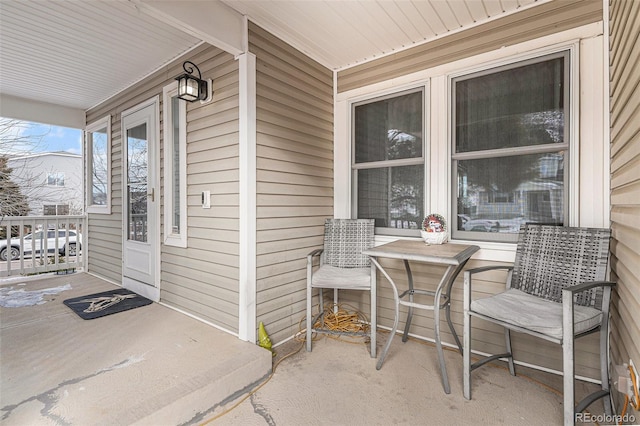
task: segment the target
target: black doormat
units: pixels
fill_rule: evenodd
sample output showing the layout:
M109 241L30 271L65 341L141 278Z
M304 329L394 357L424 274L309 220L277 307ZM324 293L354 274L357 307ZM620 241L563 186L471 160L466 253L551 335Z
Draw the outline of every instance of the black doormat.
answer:
M64 300L63 303L71 309L83 319L88 320L144 306L152 303L152 301L129 290L125 289L113 290Z

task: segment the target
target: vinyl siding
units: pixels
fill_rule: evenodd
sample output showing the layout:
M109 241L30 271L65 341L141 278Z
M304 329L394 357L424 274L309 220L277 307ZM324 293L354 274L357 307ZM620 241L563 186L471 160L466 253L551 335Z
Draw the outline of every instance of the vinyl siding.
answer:
M162 146L162 89L181 73L183 60L190 60L198 65L204 78L213 78L214 100L203 105L198 102L187 104L187 249L161 244L161 302L184 311L234 333L238 332L238 237L239 233L238 182L238 65L233 56L211 46L202 45L144 80L88 112L87 119L88 124L111 113L112 123L112 215L89 214L89 229L90 237L88 263L88 271L120 283L122 272L122 166L121 112L156 95L160 95L160 146ZM212 209L201 209L200 195L202 190L211 190ZM163 168L164 154L161 150L159 163L161 180L160 194L163 194L164 177ZM163 198L161 198L161 217L160 230L164 233Z
M637 65L640 61L640 2L627 0L611 0L610 5L610 103L611 147L611 218L613 233L611 264L613 270L612 279L617 281L612 304L612 318L611 351L613 364L621 364L633 360L637 369L640 365L640 274L640 70ZM613 393L616 398L620 398L620 393ZM636 420L640 414L635 412Z
M556 0L483 24L471 29L440 38L440 39L338 72L338 93L379 82L451 62L471 56L519 43L590 23L602 20L602 5L600 1L584 0Z
M333 215L333 73L252 23L249 28L249 51L256 55L257 79L257 180L256 184L257 222L257 320L264 323L274 344L288 338L299 331L300 321L305 314L306 294L306 254L322 245L324 219Z
M493 51L502 47L536 39L559 32L592 24L602 20L602 4L596 1L553 1L476 27L338 73L338 92L364 88L379 82L392 85L391 79L403 77L409 74L429 70L437 66ZM523 334L513 333L514 356L517 361L557 371L562 371L562 356L561 347ZM472 322L472 350L486 353L501 353L505 351L503 329L477 319ZM599 375L598 333L578 340L576 344L576 375L597 379ZM383 327L390 327L393 322L393 297L387 280L379 274L378 281L378 323ZM474 287L474 299L504 291L505 276L497 272L481 276ZM423 311L415 313L410 333L428 339L434 339L433 312ZM441 269L426 265L412 265L415 281L428 288L436 286L442 273ZM452 293L452 319L460 339L462 330L462 273L457 280ZM385 264L394 280L406 289L406 274L402 263L388 260ZM343 301L351 302L365 313L369 312L368 295L355 293L343 296ZM454 345L454 340L444 320L441 324L442 341ZM466 268L499 263L472 259ZM399 330L403 329L406 318L406 310L401 310ZM352 90L361 97L364 90Z

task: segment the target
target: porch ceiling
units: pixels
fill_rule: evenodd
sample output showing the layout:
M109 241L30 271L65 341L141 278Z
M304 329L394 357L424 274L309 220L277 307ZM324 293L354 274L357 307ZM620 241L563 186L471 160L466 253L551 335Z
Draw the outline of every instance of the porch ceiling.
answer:
M143 78L204 40L211 40L196 31L190 31L186 23L151 13L146 6L164 3L152 0L103 0L83 1L1 0L0 5L0 115L11 116L12 100L42 103L83 111L96 105ZM350 0L223 0L217 4L230 7L233 13L242 14L331 69L338 70L442 36L550 0ZM196 8L204 8L208 2L184 0L172 2L175 7L190 8L190 16L197 16Z

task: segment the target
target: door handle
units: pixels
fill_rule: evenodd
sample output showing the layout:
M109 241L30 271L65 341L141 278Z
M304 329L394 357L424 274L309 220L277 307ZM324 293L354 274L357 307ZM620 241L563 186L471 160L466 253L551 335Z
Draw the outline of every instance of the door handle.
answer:
M155 196L155 188L152 188L150 193L146 194L148 195L146 196L151 198L151 202L154 202Z

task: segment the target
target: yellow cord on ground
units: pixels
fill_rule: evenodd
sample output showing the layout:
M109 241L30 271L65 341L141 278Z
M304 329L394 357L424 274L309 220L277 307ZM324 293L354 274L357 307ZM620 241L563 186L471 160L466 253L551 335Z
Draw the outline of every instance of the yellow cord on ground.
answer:
M630 375L633 387L634 393L634 397L631 402L632 407L636 410L640 410L640 394L639 396L637 377L636 378L635 372L632 366L629 366Z
M621 417L621 421L617 424L622 425L623 420L627 411L629 404L636 410L640 410L640 397L638 391L637 377L636 376L633 367L629 366L630 376L634 392L634 396L631 398L627 395L625 395L624 404L620 417Z
M313 328L323 328L332 331L349 333L362 332L368 332L369 328L368 319L360 312L348 304L334 304L325 308L323 313L313 326ZM353 309L353 312L348 311L346 307Z

